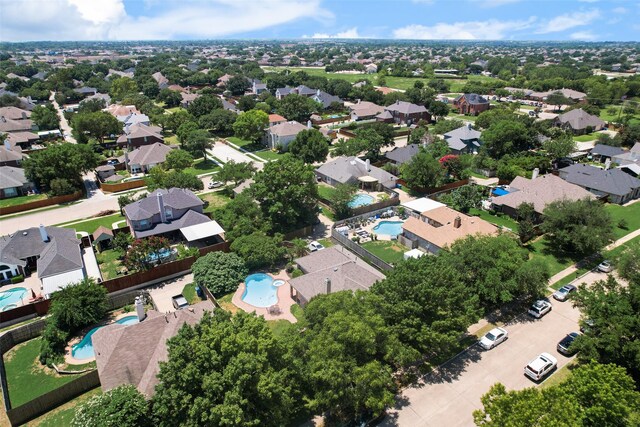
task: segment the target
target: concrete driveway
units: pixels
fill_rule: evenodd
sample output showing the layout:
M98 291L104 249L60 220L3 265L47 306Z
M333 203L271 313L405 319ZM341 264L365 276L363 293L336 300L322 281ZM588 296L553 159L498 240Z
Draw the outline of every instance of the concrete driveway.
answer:
M185 286L186 285L193 282L193 276L190 272L189 274L165 281L162 282L148 289L151 297L156 307L158 312L163 313L173 312L175 309L172 304L172 297L181 293Z
M385 426L438 427L465 427L474 426L472 412L482 407L480 399L494 383L500 382L510 390L516 390L537 385L522 374L527 363L543 352L548 352L558 359L558 369L567 364L571 359L561 355L556 350L556 344L569 332L578 331L579 312L568 302L562 303L552 300L553 310L539 321L524 314L510 324L504 326L509 333L509 339L497 347L489 351L483 351L476 345L464 352L444 366L429 374L417 385L404 390L397 398L396 406L390 410L389 414L381 424Z
M225 163L231 160L237 163L247 163L245 162L253 163L257 169L262 169L264 163L256 161L250 157L234 148L219 141L216 141L212 149L207 150L208 153Z

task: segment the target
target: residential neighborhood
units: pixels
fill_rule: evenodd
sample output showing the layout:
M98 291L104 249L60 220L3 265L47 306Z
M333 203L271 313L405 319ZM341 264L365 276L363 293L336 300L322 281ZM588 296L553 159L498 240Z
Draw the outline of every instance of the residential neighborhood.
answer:
M133 5L117 0L112 5L55 2L35 7L0 4L0 371L0 426L425 426L635 425L640 416L638 293L640 286L640 45L631 29L640 15L629 3L556 2L541 7L531 0L500 2L397 2L381 4L276 1L245 8L226 2Z

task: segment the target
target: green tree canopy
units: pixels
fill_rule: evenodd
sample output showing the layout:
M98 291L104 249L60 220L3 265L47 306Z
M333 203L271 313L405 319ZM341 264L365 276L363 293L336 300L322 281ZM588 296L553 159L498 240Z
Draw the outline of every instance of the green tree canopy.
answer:
M338 184L335 189L331 194L329 200L334 211L337 219L343 219L352 216L352 208L350 204L357 191L357 187L350 184Z
M188 105L187 110L191 115L197 118L211 113L217 109L222 109L223 107L222 101L217 97L213 95L206 94L197 98Z
M109 92L112 98L117 101L122 100L125 96L139 92L136 82L132 79L127 77L121 77L115 79L111 81L111 86Z
M293 141L288 146L288 151L294 156L309 164L317 162L323 162L325 161L329 151L329 145L324 135L315 129L308 129L298 133Z
M275 111L289 120L294 120L303 123L307 121L313 112L318 111L321 109L320 105L312 99L305 96L294 94L289 94L279 101Z
M51 103L46 105L40 105L33 108L30 119L37 125L40 130L50 130L59 128L59 119L55 109Z
M71 427L111 427L115 426L124 427L144 427L152 425L149 414L149 405L144 396L133 385L123 385L110 390L102 394L96 395L80 405L77 409L71 423Z
M421 188L434 188L440 186L443 181L445 173L444 169L437 159L423 149L421 149L412 159L402 165L400 169L400 175L407 183L410 187Z
M548 140L542 143L542 148L547 152L548 156L552 159L556 159L566 157L573 152L576 151L576 145L574 141L572 136L564 133L556 137Z
M481 202L485 197L485 192L484 187L476 185L464 185L442 196L439 200L456 210L465 213L469 213L470 209L479 207Z
M178 149L174 149L167 154L165 161L163 165L166 170L173 169L179 171L181 171L191 166L194 160L192 155L188 151Z
M238 116L237 114L231 111L223 109L217 109L212 112L203 116L198 119L199 126L212 132L218 134L230 134L233 130L233 126Z
M219 297L223 295L236 290L240 282L243 282L248 273L248 270L244 261L239 256L234 253L216 252L210 252L196 260L192 266L192 271L195 284L201 287L206 287L211 291L214 296Z
M244 181L251 178L256 170L252 163L246 162L237 162L230 160L222 166L222 168L215 177L222 182L232 182L235 187Z
M184 141L184 148L195 156L202 156L205 163L207 160L207 150L213 148L213 143L207 131L201 129L197 129L192 131L188 133Z
M163 188L184 188L193 191L202 190L204 186L202 180L196 177L195 175L181 171L175 170L166 171L162 168L155 166L145 178L148 192Z
M527 151L533 144L533 139L531 135L530 129L520 122L508 120L501 120L490 125L482 134L482 138L484 142L483 149L487 151L492 158L499 159L506 154Z
M255 142L259 140L264 134L265 130L268 126L269 123L268 114L260 110L250 110L240 114L233 125L233 129L237 137Z
M122 131L122 123L117 120L117 118L107 112L101 111L96 111L98 112L77 114L72 119L71 124L75 132L78 142L87 143L87 136L93 137L103 142L105 137L112 135L119 135Z
M225 236L228 241L233 241L237 238L244 235L249 235L256 231L267 232L271 231L271 223L265 219L259 205L253 200L248 191L245 190L224 206L214 211L213 218L217 220L225 230Z
M55 144L50 146L45 150L37 151L31 154L29 158L25 159L22 164L25 171L26 176L40 187L46 189L50 188L51 182L55 179L66 179L78 189L82 188L82 174L94 169L98 164L98 157L91 147L83 144Z
M246 264L249 269L256 269L266 267L271 268L283 261L287 253L286 248L282 245L283 239L281 233L274 236L269 236L257 230L251 234L241 236L235 239L231 245L231 250L236 253L245 260Z

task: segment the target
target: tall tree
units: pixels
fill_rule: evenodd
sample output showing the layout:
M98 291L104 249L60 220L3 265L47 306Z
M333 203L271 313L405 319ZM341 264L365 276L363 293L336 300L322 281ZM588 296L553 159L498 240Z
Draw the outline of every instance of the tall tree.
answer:
M188 112L192 115L197 118L211 113L217 109L222 109L223 107L222 101L217 97L213 95L205 94L195 99L187 108Z
M483 147L493 158L498 159L507 154L525 151L532 147L533 139L530 134L530 130L521 122L510 121L502 120L494 123L482 133L482 138L485 143Z
M230 292L234 292L247 275L248 271L244 260L234 253L216 252L210 252L196 260L192 266L193 279L195 284L201 287L206 287L212 292L214 296L219 297Z
M263 111L257 110L251 110L240 114L233 125L233 129L237 137L255 142L259 140L264 134L265 130L268 126L269 123L268 114Z
M283 240L283 236L277 233L273 236L269 236L259 231L250 234L241 236L235 239L231 245L231 250L239 255L245 261L248 268L252 270L262 268L272 268L282 262L287 254L287 250L282 244Z
M46 105L40 105L35 107L32 111L31 120L37 125L40 130L47 130L58 129L59 125L59 119L55 109L51 103Z
M163 167L168 170L173 169L177 171L181 171L189 167L193 164L194 159L192 155L187 151L178 149L174 149L167 154Z
M78 189L82 188L82 174L95 168L98 164L98 157L91 147L83 144L54 144L43 150L32 153L29 158L24 160L22 165L28 178L42 188L49 189L51 182L55 179L66 179Z
M200 127L216 134L230 134L233 130L233 126L238 116L237 114L231 111L223 109L217 109L212 112L203 116L198 119L198 123Z
M411 160L403 164L400 169L400 175L407 183L410 187L423 188L433 188L437 187L441 184L445 174L444 168L435 158L424 150L420 150Z
M244 191L224 206L214 211L212 217L221 224L225 231L225 236L227 240L232 242L238 237L251 234L257 231L268 232L271 230L271 222L265 219L260 207L252 198L249 194L250 191Z
M186 150L190 152L195 156L202 156L204 162L208 162L207 154L207 150L213 148L213 143L207 131L201 129L197 129L192 131L187 134L184 144Z
M230 160L222 166L222 168L215 177L222 182L232 182L235 187L244 181L251 178L257 169L250 162L241 162L237 163L232 160Z
M309 164L317 162L323 162L325 161L329 151L329 145L326 138L317 129L308 129L298 133L293 141L288 145L288 151L294 156Z
M138 87L135 80L126 77L115 78L111 83L111 86L109 92L112 98L117 101L122 100L125 96L139 92L138 91Z
M548 156L552 159L556 159L566 157L573 152L576 151L576 145L574 140L572 136L564 133L554 138L552 138L543 142L542 147L547 153Z
M294 120L303 123L307 121L312 113L321 109L320 105L312 99L305 96L294 94L286 95L282 100L280 100L276 108L277 113L283 116L289 120Z
M339 184L335 187L335 191L331 193L330 199L331 205L335 213L336 219L343 219L352 216L352 210L351 203L357 191L357 187L355 185L347 184Z

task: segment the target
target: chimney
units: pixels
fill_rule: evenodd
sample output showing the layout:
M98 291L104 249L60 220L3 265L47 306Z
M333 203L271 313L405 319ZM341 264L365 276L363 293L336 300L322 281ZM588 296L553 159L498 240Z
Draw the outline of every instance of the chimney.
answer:
M470 123L467 124L467 129L470 130L472 130L472 124Z
M308 120L307 124L307 128L310 129L312 128L312 124L311 120Z
M165 208L163 200L163 196L160 190L157 194L157 198L158 206L160 213L160 218L162 223L166 223L167 221L166 217Z
M7 137L7 139L4 140L4 146L7 151L10 151L11 150L11 146L10 142Z
M45 243L50 241L50 239L47 232L45 227L43 226L45 225L40 224L39 229L41 238L44 243L45 241Z
M611 164L611 158L607 158L605 162L605 164L604 169L607 170L610 168Z
M454 219L454 228L460 228L461 226L461 218L462 217L458 216Z
M328 294L332 293L331 292L331 280L329 278L325 278L326 292Z
M532 173L532 177L531 179L533 180L537 178L539 174L539 168L535 168Z
M368 159L365 160L365 165L366 169L368 172L371 171L370 162L370 160Z
M144 306L141 297L137 296L136 298L135 296L135 302L134 304L138 320L140 323L146 316Z

